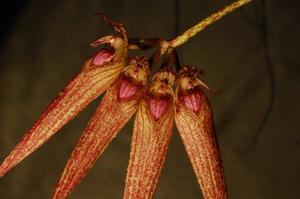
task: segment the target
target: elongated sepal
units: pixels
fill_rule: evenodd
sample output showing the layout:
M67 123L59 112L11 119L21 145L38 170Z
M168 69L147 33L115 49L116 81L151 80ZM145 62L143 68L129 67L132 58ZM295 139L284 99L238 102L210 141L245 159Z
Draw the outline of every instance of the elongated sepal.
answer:
M128 168L124 195L123 199L134 199L138 198L142 199L147 198L151 198L156 187L165 158L167 149L171 138L173 125L173 96L172 87L174 75L170 71L161 71L154 76L153 81L149 88L147 95L140 103L138 111L135 119L133 133L129 165Z
M175 121L188 155L191 161L192 165L205 199L226 199L227 195L223 170L213 125L213 120L212 111L207 98L197 85L198 84L192 84L188 76L183 77L190 83L184 85L179 82L182 81L183 76L180 76L177 82L177 98L175 112ZM183 85L189 86L187 88Z
M118 101L118 95L119 83L108 90L101 103L89 123L72 154L57 185L52 197L52 198L62 199L67 197L67 196L74 188L85 176L96 160L102 153L108 145L135 112L136 108L137 98L132 98L131 100L123 101Z
M127 171L126 185L123 199L134 199L138 198L142 199L151 198L153 193L155 190L165 158L172 133L173 125L173 105L170 103L164 115L157 120L153 116L150 110L149 103L144 99L140 104L135 120L134 125L129 165Z
M101 103L89 123L73 152L69 160L59 181L53 194L53 199L64 199L84 177L97 159L103 152L112 140L131 117L135 113L139 99L145 91L145 86L148 70L148 64L145 59L140 59L137 63L130 59L130 66L126 67L124 72L108 91L102 100ZM130 88L134 87L138 88L135 92L131 92L131 95L121 99L119 95L120 90L124 89L122 86L125 80ZM136 70L139 74L138 79L136 76Z
M15 148L4 161L0 168L0 176L4 175L9 170L44 143L54 134L81 111L85 107L93 100L104 92L118 77L124 66L124 60L122 59L114 60L113 55L110 55L110 51L105 50L104 52L100 52L88 60L84 65L81 70L70 82L54 101L51 103L29 131L25 135ZM97 60L95 65L95 59Z

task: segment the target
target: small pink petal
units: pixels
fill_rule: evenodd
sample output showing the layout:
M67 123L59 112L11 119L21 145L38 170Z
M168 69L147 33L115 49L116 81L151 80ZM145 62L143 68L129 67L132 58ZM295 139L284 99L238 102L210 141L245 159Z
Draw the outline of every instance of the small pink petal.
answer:
M180 97L180 99L185 106L190 110L195 113L198 113L201 105L201 97L199 92L201 91L195 91L191 94L185 94Z
M93 61L93 64L97 65L101 65L105 62L106 62L110 61L113 55L113 51L112 53L111 51L107 49L104 49L100 51L95 57Z
M156 120L158 120L166 111L168 107L169 100L163 99L158 99L154 97L149 97L148 104L149 102L150 111Z
M138 86L132 83L131 80L124 78L121 81L119 91L119 98L122 99L128 99L134 95L137 91L138 90Z

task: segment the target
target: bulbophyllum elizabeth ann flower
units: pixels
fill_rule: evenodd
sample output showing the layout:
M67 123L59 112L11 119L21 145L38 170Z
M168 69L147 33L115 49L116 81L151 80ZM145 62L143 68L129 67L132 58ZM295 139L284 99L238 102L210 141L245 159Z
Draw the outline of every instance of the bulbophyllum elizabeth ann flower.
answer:
M188 156L191 162L203 195L207 199L228 199L222 165L214 129L212 111L204 90L211 91L207 85L199 78L199 72L191 66L181 66L175 48L181 45L209 25L234 10L252 0L238 0L216 13L208 17L172 40L168 41L160 39L134 39L128 40L127 32L123 25L112 20L104 15L100 15L103 20L115 30L115 34L101 38L91 44L94 48L104 44L108 45L86 61L80 71L52 103L48 107L0 166L0 176L2 176L45 142L93 100L106 91L97 109L88 124L70 157L52 195L53 199L65 199L75 187L86 175L97 159L125 124L135 115L130 157L127 173L123 199L142 199L151 198L155 190L167 152L175 122ZM128 50L146 50L153 47L158 48L149 60L140 56L128 57ZM152 76L151 82L147 83L149 71L164 55L164 60L159 71ZM171 68L176 65L176 71Z

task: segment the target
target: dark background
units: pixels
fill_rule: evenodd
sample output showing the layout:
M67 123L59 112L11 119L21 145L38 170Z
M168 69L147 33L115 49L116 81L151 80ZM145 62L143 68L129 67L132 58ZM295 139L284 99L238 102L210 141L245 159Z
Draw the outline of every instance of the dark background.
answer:
M299 75L299 50L300 44L299 5L297 0L284 1L276 0L257 0L231 14L209 27L179 49L179 53L182 63L193 65L206 71L204 79L211 87L221 90L221 95L209 95L213 109L217 134L222 154L230 199L281 199L300 198L300 166ZM1 4L0 70L0 160L3 160L50 102L78 70L82 64L95 50L89 48L88 43L110 32L109 28L92 14L102 12L125 24L128 29L130 37L160 37L168 39L233 1L191 0L187 1L171 0L138 0L118 1L108 0L72 1L68 0L36 1L15 1ZM49 141L0 180L0 199L26 199L49 198L72 150L98 103L99 99L89 106ZM70 198L78 199L109 198L121 198L123 191L130 146L132 120L122 131L98 161L84 180L75 190ZM178 133L175 130L168 154L154 198L201 198L202 196Z

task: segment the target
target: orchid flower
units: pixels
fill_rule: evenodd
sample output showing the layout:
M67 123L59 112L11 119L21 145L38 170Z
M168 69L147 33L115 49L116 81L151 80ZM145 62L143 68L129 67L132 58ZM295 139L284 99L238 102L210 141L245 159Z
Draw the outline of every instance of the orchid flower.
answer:
M123 199L144 198L152 198L162 169L171 138L174 125L174 120L203 193L205 199L223 199L228 198L220 155L214 129L212 111L204 91L213 91L200 78L201 71L193 67L185 65L181 66L175 48L181 45L198 32L235 9L251 1L249 0L239 0L205 19L171 41L159 39L134 39L128 40L127 32L123 25L114 21L107 16L99 15L103 20L115 30L115 34L103 37L92 43L91 47L97 47L101 45L108 45L86 61L80 71L48 107L0 166L0 176L2 176L45 142L92 101L106 91L100 104L88 124L70 157L52 195L52 199L62 199L67 198L77 184L81 182L97 159L101 155L121 129L131 118L135 114L132 143ZM128 57L128 50L145 50L153 47L158 47L158 49L149 60L140 56ZM153 75L151 80L148 84L149 70L153 70L153 65L164 56L164 60L160 70ZM176 70L171 69L175 64Z

